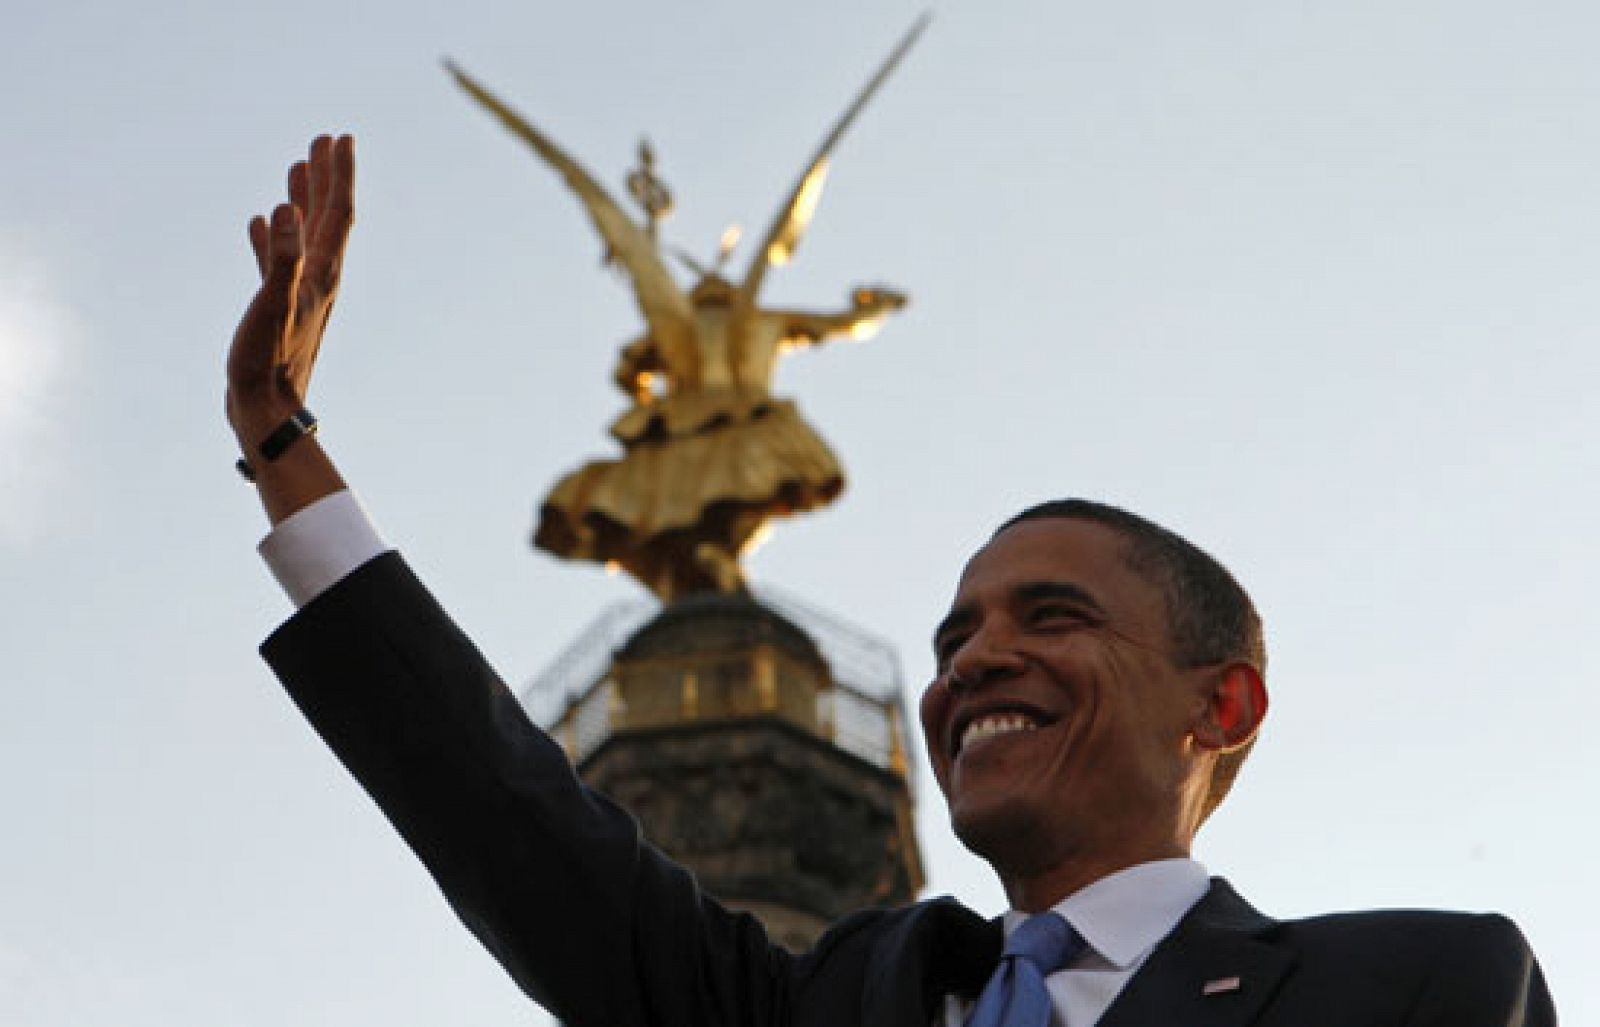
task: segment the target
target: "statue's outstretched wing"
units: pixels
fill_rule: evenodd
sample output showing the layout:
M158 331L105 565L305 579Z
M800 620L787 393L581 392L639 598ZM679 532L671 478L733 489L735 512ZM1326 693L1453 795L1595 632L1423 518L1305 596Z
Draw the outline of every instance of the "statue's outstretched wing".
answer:
M560 173L570 188L577 194L610 251L627 268L640 307L648 323L651 335L669 356L693 351L693 316L689 301L677 284L647 233L621 209L603 187L577 162L524 118L497 98L449 60L445 66L460 86L507 128L531 146L539 156Z
M843 135L914 44L930 22L932 16L926 13L918 19L825 137L812 161L781 208L753 257L740 291L744 300L753 305L769 266L784 264L790 259L814 213L828 173L831 152Z

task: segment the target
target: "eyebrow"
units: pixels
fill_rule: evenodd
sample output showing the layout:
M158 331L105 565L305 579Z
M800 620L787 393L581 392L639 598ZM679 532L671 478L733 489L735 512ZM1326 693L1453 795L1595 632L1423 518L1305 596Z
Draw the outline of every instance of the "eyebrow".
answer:
M1088 608L1098 616L1105 616L1106 612L1100 603L1088 590L1072 582L1060 581L1041 581L1026 583L1014 590L1014 597L1026 600L1051 599L1066 599Z
M1042 580L1024 583L1012 589L1011 598L1015 601L1031 602L1046 599L1064 599L1086 608L1099 617L1105 617L1106 613L1103 607L1093 595L1083 587L1068 581ZM936 649L940 639L950 631L970 624L977 619L977 611L972 605L955 607L937 625L933 634L933 643Z

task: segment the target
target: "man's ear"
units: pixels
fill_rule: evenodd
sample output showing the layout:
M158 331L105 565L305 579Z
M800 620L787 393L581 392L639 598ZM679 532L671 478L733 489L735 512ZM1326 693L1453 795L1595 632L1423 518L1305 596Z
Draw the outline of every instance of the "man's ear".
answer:
M1255 666L1242 662L1234 662L1226 666L1212 682L1205 706L1193 729L1193 737L1200 748L1222 752L1235 750L1247 744L1255 735L1267 712L1268 697L1263 678Z

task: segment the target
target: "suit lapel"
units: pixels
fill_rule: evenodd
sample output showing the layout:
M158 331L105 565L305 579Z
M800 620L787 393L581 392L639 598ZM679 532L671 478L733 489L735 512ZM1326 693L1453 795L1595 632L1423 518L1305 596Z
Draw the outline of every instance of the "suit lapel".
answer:
M923 905L875 943L862 994L862 1023L891 1027L930 1027L943 1010L943 997L951 992L975 998L999 961L1003 935L998 921L986 921L954 900L940 899Z
M1293 952L1263 939L1275 923L1252 908L1224 880L1216 878L1207 894L1157 947L1099 1021L1101 1027L1139 1027L1153 1023L1180 1023L1197 1027L1244 1027L1256 1019L1294 962Z

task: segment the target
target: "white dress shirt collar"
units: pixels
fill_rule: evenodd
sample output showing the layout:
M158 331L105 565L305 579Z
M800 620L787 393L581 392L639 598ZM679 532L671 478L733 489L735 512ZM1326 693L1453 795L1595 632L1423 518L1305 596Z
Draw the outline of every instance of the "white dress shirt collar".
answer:
M1090 884L1054 905L1053 910L1072 924L1098 956L1117 970L1132 970L1166 936L1209 889L1209 876L1204 866L1189 858L1171 858L1134 865ZM1004 927L1008 936L1028 915L1011 910L1004 915Z

